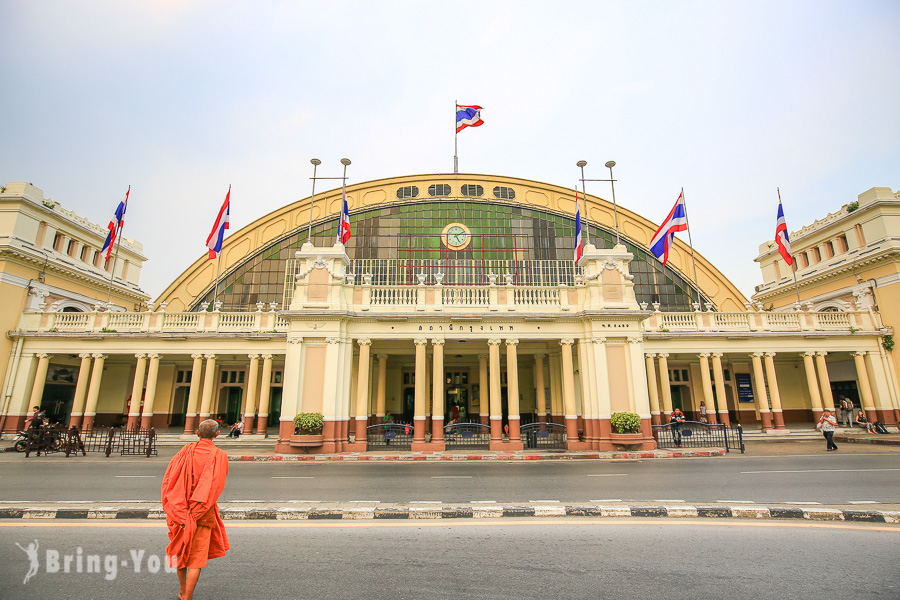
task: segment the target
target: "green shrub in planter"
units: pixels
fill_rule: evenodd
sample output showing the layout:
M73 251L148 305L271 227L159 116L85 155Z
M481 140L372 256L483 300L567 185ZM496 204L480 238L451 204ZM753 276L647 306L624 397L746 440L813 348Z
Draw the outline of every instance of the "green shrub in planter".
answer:
M319 435L322 433L324 417L322 413L300 413L295 416L293 421L297 432L301 434L314 435Z
M611 425L615 432L624 434L627 433L639 433L641 428L641 420L638 414L626 412L616 412L611 415Z

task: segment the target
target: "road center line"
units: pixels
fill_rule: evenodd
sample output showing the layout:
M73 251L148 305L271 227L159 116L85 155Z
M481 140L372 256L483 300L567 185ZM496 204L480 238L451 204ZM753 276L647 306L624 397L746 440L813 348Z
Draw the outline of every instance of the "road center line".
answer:
M781 470L759 471L753 471L739 472L742 474L758 474L781 473L789 474L792 473L807 473L850 472L870 472L893 471L900 471L900 468L872 468L868 469L820 469L798 470Z

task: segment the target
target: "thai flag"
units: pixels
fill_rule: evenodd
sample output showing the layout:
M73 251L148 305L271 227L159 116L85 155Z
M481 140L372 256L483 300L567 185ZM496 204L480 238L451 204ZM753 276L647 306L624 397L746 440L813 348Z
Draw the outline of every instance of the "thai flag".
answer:
M457 133L467 127L477 127L482 125L483 121L480 116L481 106L466 106L456 104L456 120L457 126L456 131Z
M581 258L583 253L582 232L582 226L580 214L580 206L577 188L575 192L576 202L575 233L574 261L577 263Z
M778 246L779 252L787 264L792 267L793 261L792 252L787 229L786 222L783 211L779 189L779 202L777 216L777 220L775 240Z
M673 208L668 215L651 240L650 247L651 252L659 259L661 258L664 266L667 262L670 250L673 243L675 233L681 231L687 230L687 220L682 191L679 196Z
M342 244L346 244L352 236L349 217L349 211L346 193L344 191L339 227L339 238Z
M130 191L130 185L125 196L124 200L120 202L115 212L115 218L109 222L108 227L109 232L106 239L103 247L100 254L105 254L105 261L109 260L114 244L118 234L124 225L124 216L127 209L127 204Z
M230 186L225 200L219 212L210 234L207 240L207 246L209 250L209 259L215 259L221 251L225 232L229 227L230 203Z

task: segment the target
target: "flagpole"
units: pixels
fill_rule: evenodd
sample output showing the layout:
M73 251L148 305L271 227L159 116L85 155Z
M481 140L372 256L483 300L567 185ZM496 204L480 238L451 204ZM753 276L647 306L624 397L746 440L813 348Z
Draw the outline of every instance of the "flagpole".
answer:
M692 263L694 275L694 281L697 291L697 300L698 304L701 302L699 285L696 267L695 254L691 236L691 232L689 223L688 212L686 208L686 202L682 186L681 193L682 203L684 207L686 224L689 238L689 243L691 250Z
M588 163L582 159L575 164L581 169L581 177L583 197L587 206L586 195L586 191L584 175L584 167ZM587 226L587 221L588 220L584 219L585 225L585 234L586 243L590 244L589 229ZM576 191L577 196L577 182L575 187ZM586 212L587 215L587 209Z
M458 100L455 100L454 119L454 173L458 173L458 136L456 114L458 110Z
M215 304L217 300L219 283L219 277L220 273L221 261L222 250L221 248L217 255L217 269L215 283L215 287L213 301L213 310L215 310ZM229 184L228 196L230 202L230 196L231 184ZM230 210L230 204L229 206L229 212ZM223 242L223 248L224 246L224 240Z
M344 203L346 200L346 174L347 166L352 162L346 158L342 158L340 162L343 166L342 189L342 195L340 205L340 211L341 217L339 217L336 238L336 242L340 242L342 235L342 219L344 207ZM348 208L347 217L349 222L349 206Z
M792 269L791 270L792 274L795 285L795 290L797 295L798 305L802 304L801 303L801 299L799 291L799 286L798 281L796 277L796 269L793 264L788 266ZM780 187L776 187L780 206L782 202L780 195ZM796 259L791 252L792 263L793 261L796 265ZM787 231L784 232L787 234Z
M123 214L122 225L119 229L118 219L117 217L116 248L114 256L114 262L111 271L110 281L108 287L107 310L108 310L111 298L111 290L115 273L115 269L121 240L121 232L124 228L124 216ZM130 184L126 193L126 199L129 197L130 193ZM127 203L126 205L126 211L127 209Z

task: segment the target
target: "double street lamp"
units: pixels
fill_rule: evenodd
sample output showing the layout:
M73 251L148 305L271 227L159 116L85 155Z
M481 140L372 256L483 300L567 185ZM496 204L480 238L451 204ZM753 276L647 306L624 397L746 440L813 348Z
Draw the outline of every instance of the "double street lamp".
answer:
M612 159L604 164L610 171L610 179L585 179L584 174L584 168L588 162L584 160L579 160L575 165L581 169L581 176L582 188L586 203L585 181L606 182L610 182L612 187L612 197L614 208L614 218L616 238L616 245L619 245L620 239L616 199L614 185L615 180L613 174L612 168L617 164ZM586 236L587 241L589 241L589 236ZM586 226L585 231L589 230Z
M315 184L317 179L324 180L342 180L342 189L346 194L346 177L347 166L351 164L350 158L342 158L340 161L343 167L343 177L317 177L316 174L317 167L321 164L321 160L317 158L312 158L309 162L313 165L312 188L310 207L310 214L307 239L308 243L312 244L312 237L311 232L313 220L313 212L315 197Z

